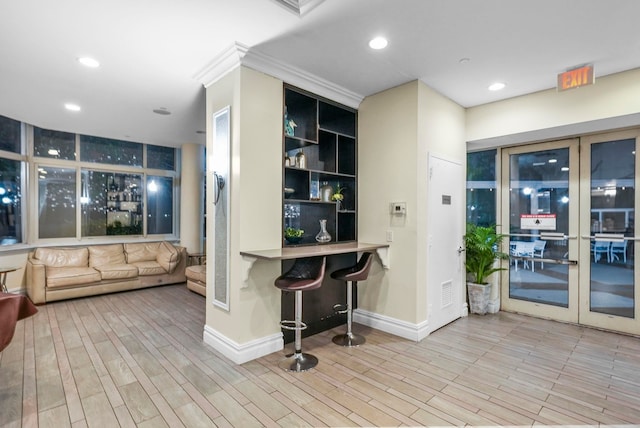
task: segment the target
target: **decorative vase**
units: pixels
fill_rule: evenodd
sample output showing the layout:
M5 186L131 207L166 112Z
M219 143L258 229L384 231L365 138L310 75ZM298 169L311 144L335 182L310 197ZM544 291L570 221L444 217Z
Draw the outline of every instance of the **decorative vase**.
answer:
M326 219L321 219L320 221L319 219L320 225L320 230L318 234L317 234L315 238L317 242L322 243L326 243L330 242L332 238L330 234L328 232L326 227L327 221Z
M320 197L321 201L326 202L330 202L333 194L333 187L326 181L325 180L320 188Z

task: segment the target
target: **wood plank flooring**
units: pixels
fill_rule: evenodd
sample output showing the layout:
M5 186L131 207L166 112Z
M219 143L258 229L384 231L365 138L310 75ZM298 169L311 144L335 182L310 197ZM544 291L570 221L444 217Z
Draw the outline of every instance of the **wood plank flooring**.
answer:
M463 318L416 343L357 325L353 329L367 336L367 344L349 350L332 344L331 337L343 329L321 333L303 340L303 348L319 357L321 363L310 372L298 374L285 373L276 366L283 353L276 353L242 365L235 365L202 343L205 301L182 284L54 303L39 307L39 314L18 323L14 340L0 355L0 427L176 427L427 426L640 425L640 339L611 333L507 313Z

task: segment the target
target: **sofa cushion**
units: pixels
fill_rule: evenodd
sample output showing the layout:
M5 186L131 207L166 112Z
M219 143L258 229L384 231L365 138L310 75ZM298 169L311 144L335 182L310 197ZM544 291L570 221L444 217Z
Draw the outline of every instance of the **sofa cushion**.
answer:
M192 266L188 266L185 271L185 274L188 279L199 282L206 283L206 265L196 265Z
M56 288L81 285L89 285L92 283L98 282L102 279L100 273L95 269L88 267L46 267L46 284L48 288Z
M140 262L136 262L131 264L137 267L139 276L143 276L158 275L167 274L167 272L158 262L154 261L142 261Z
M133 263L149 261L156 261L160 242L148 242L143 243L125 243L124 248L126 256L126 263Z
M174 271L180 261L180 254L177 248L173 245L167 242L161 242L158 248L156 261L162 266L164 270L170 274Z
M98 266L94 268L99 271L103 280L126 279L130 279L138 277L138 268L133 265L123 263L121 264L113 264Z
M126 263L123 245L121 244L112 244L108 245L102 245L90 246L88 247L89 255L89 266L93 267L105 265L121 265Z
M83 247L84 248L37 248L35 251L34 258L43 262L48 267L88 267L88 260L89 254L88 249Z

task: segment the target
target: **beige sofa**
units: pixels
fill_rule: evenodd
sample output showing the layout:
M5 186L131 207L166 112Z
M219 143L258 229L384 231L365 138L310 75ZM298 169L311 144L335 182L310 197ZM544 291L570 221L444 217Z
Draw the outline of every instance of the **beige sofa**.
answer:
M142 243L109 244L67 248L55 247L38 248L29 254L26 269L26 278L27 293L35 304L39 304L59 300L162 285L185 282L186 249L167 242L146 242Z
M187 287L188 289L204 296L206 296L206 265L194 265L186 267L186 273L185 271Z

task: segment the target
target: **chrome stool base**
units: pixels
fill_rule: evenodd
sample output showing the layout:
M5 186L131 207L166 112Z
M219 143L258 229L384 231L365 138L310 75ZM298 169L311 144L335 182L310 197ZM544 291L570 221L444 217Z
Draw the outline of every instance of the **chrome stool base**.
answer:
M347 334L342 334L334 336L332 340L334 344L347 347L355 347L364 344L366 341L365 337L357 334L351 333L345 333Z
M318 358L310 354L299 352L301 353L295 353L288 355L278 364L280 368L286 371L293 372L302 372L307 371L315 367L318 363Z

